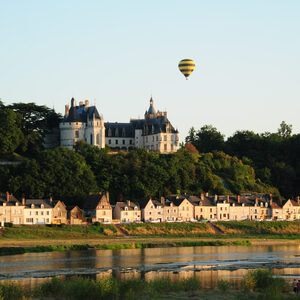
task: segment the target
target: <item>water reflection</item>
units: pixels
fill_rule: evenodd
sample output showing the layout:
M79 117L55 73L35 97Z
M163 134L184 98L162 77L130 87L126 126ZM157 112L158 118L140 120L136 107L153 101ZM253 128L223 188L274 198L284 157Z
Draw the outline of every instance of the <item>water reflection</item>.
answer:
M273 269L275 273L288 279L300 278L300 245L295 244L287 245L251 246L190 247L170 248L139 249L74 251L16 255L0 257L0 280L18 280L27 285L32 287L50 277L55 276L68 277L76 275L87 276L94 278L100 278L104 276L113 276L119 279L140 278L151 280L169 275L172 280L195 276L201 281L204 288L214 287L220 278L229 280L236 286L240 284L242 277L246 275L249 269L260 267L267 267Z

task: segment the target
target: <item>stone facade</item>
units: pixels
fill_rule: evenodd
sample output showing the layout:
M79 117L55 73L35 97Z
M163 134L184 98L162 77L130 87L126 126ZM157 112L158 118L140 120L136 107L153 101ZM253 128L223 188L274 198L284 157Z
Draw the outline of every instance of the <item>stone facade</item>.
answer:
M157 221L161 222L165 221L164 214L163 206L162 203L156 200L148 199L150 200L142 201L140 202L141 210L142 220L146 222Z
M24 220L24 205L20 202L12 195L7 192L6 195L0 196L0 225L3 227L4 223L23 224Z
M68 222L67 215L67 211L66 207L64 203L60 201L55 201L53 204L53 209L52 216L53 214L52 223L59 224L67 224ZM51 200L52 202L52 197Z
M139 204L128 200L129 201L123 202L117 202L114 209L114 219L120 220L122 222L132 222L141 221L141 212Z
M53 207L51 202L50 199L24 199L21 201L25 203L24 212L24 224L32 225L36 225L51 224L53 215L52 213L53 211Z
M84 140L88 143L94 146L97 146L101 148L105 148L105 134L104 119L99 113L95 106L89 106L88 100L79 103L77 107L74 98L71 98L71 105L70 109L68 104L65 107L65 114L64 119L60 122L59 126L60 130L60 145L68 148L73 149L77 141Z
M59 126L60 132L60 145L68 148L73 149L77 141L84 140L91 145L103 148L107 145L113 150L130 150L138 148L144 148L150 151L155 151L161 153L171 153L177 151L179 144L179 133L171 124L167 117L167 112L155 111L152 97L150 100L150 108L146 111L143 119L131 119L129 123L108 122L104 123L103 116L99 114L95 106L89 106L88 100L81 102L77 107L72 97L71 106L65 105L65 115ZM54 134L49 134L45 139L45 148L51 148L55 143L53 139Z

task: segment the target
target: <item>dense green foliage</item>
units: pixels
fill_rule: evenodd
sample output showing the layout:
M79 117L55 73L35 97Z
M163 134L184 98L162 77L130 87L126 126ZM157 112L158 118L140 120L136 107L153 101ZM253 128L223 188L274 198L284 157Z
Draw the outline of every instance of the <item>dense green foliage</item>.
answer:
M246 164L252 166L259 179L266 183L277 187L282 195L286 197L292 197L300 193L300 160L299 156L300 146L300 134L296 134L292 135L292 126L282 122L277 133L267 133L258 134L251 131L238 131L232 136L225 141L224 136L215 128L211 126L204 126L197 131L192 127L185 141L195 146L199 152L211 152L216 150L225 152L242 160Z
M201 281L195 276L187 278L174 280L170 277L164 277L148 281L149 280L135 278L133 279L119 280L113 277L102 277L97 280L80 277L76 277L65 279L53 278L38 285L37 287L28 289L16 283L0 283L0 299L6 300L25 299L62 299L77 300L75 299L120 300L157 299L202 299L213 300L217 299L221 300L230 299L235 300L239 299L258 300L295 300L300 298L294 294L283 278L275 277L271 271L260 269L254 271L250 271L244 278L244 290L231 290L229 281L219 280L218 285L219 291L201 291Z

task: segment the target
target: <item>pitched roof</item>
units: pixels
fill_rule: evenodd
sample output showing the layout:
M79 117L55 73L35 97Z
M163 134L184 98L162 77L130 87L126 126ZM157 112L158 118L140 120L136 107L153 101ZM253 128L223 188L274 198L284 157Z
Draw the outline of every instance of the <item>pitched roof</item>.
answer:
M125 201L127 202L118 202L117 201L116 206L119 206L121 210L125 210L125 208L126 206L128 210L134 210L135 207L138 207L140 210L140 206L139 203L133 202L131 200L129 204L129 201Z
M51 203L49 199L26 199L25 202L25 208L31 208L31 207L33 204L35 208L41 208L41 205L44 205L44 208L53 208L53 204Z

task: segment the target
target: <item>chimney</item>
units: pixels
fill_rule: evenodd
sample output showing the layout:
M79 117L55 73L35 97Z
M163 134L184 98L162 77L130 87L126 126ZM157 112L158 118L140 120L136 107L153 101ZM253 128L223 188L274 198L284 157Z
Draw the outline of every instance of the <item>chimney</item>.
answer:
M297 202L300 206L300 196L297 196Z
M127 200L127 205L130 206L131 205L131 201L129 200Z
M89 105L89 100L85 100L85 107L88 107Z
M207 193L206 191L205 196L208 197L209 195L208 191Z
M10 195L8 191L6 193L6 201L10 201Z
M201 200L204 200L204 193L201 193Z
M161 204L164 205L165 203L165 198L163 197L161 197Z
M51 204L53 201L52 196L51 195L49 199Z
M167 117L167 112L165 112L167 111L163 112L164 116Z
M107 200L109 203L109 191L106 191L105 195L106 195Z
M255 205L258 206L258 198L256 196L255 201Z
M215 194L214 199L215 202L217 202L218 198L218 196L219 195Z
M80 101L79 104L79 106L83 106L83 101Z
M23 194L22 199L22 205L25 206L25 196Z
M73 97L71 100L71 107L75 107L76 105L75 99Z
M240 203L240 195L238 195L237 198L237 202Z
M65 116L68 116L69 114L69 104L65 105Z
M269 202L270 200L270 204L271 206L273 202L272 195L273 194L269 194L269 199L270 197Z
M229 195L227 195L227 201L229 204L229 199L230 199Z

